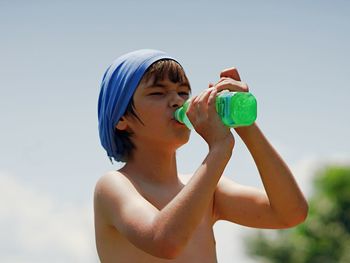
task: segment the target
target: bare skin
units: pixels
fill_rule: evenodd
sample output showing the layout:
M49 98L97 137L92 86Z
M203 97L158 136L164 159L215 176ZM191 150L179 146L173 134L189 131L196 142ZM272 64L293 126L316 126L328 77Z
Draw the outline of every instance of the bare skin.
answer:
M154 256L136 247L120 232L101 215L101 213L97 213L95 226L97 235L96 237L99 255L102 262L190 262L216 262L215 241L212 228L214 222L212 212L212 208L213 200L206 210L201 221L193 232L191 237L186 246L176 258L172 259L166 259ZM153 204L155 208L159 211L184 187L186 177L183 182L179 180L179 184L172 189L154 191L145 186L142 191L138 185L137 187L142 193L143 198ZM118 181L125 181L124 183L130 187L127 191L133 192L135 188L132 182L128 178L117 172L111 172L107 177L112 177L106 180L113 180L113 178L118 177ZM137 219L142 215L136 215Z
M226 89L233 91L248 91L247 85L241 82L237 70L232 68L221 72L219 82L192 99L188 112L188 116L196 131L207 142L209 149L208 154L194 174L187 177L177 175L175 150L189 140L189 130L172 119L173 113L188 97L188 87L179 83L173 83L166 79L161 82L161 87L148 87L149 83L141 82L134 95L135 108L144 125L140 124L135 118L124 116L116 127L121 130L130 129L135 133L133 140L137 148L132 157L121 170L107 173L96 184L94 201L96 241L98 253L103 263L116 262L216 262L215 241L212 227L217 220L226 220L251 227L266 228L284 228L291 227L305 220L307 213L307 204L288 167L267 140L256 124L249 127L235 129L253 156L266 191L240 185L222 176L234 148L234 137L230 130L222 124L216 113L214 101L218 91Z

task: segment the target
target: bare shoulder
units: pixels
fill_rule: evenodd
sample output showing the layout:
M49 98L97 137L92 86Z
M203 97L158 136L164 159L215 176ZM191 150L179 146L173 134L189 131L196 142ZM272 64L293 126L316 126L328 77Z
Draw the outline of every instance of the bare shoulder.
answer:
M110 171L106 173L101 177L100 177L95 186L95 198L100 198L111 194L111 191L116 192L112 190L121 190L125 187L131 187L132 184L130 182L121 172L117 171Z
M107 185L112 182L119 183L125 183L127 182L127 178L124 175L124 174L119 171L115 170L111 171L109 171L107 172L99 178L96 184L96 188L103 187Z
M101 177L100 177L95 186L95 190L94 197L95 201L101 201L106 202L106 199L113 200L114 203L118 201L118 200L123 201L123 199L131 198L131 197L139 194L134 185L124 174L119 171L110 171L105 174Z
M102 176L97 182L95 187L94 200L95 213L103 217L108 224L112 224L120 230L128 226L134 219L134 214L143 214L144 218L150 215L156 211L156 208L142 196L128 177L119 171L112 171L114 172L109 172Z
M100 177L95 186L94 197L94 201L95 211L101 213L105 218L110 218L113 216L109 213L114 210L116 211L123 206L127 200L130 202L137 193L133 185L127 177L118 171L110 171Z

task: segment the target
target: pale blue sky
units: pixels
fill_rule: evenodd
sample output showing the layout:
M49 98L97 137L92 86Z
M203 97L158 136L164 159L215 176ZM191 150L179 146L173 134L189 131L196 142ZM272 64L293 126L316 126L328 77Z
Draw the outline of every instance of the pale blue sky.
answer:
M258 124L293 169L306 160L330 159L335 158L350 159L349 91L350 75L350 3L345 1L319 1L170 1L106 1L102 2L82 1L60 1L54 4L47 1L0 1L0 118L1 122L0 153L0 172L16 179L18 183L53 200L59 206L65 204L87 207L91 205L94 182L106 171L119 166L111 166L99 144L96 107L100 81L107 66L119 55L139 48L151 48L163 50L177 58L185 68L195 94L217 80L220 71L225 68L235 66L258 100ZM237 145L232 160L226 171L229 176L244 184L260 186L258 174L249 155L237 136ZM206 154L206 146L200 138L193 133L190 143L179 150L179 170L183 172L193 172ZM295 174L298 180L303 181L302 175ZM15 246L14 240L10 245Z

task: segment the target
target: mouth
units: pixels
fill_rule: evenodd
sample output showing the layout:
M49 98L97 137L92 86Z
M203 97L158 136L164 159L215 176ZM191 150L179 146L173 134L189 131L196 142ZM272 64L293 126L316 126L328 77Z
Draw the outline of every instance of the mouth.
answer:
M171 121L178 125L184 126L186 125L178 121L174 118L172 118Z

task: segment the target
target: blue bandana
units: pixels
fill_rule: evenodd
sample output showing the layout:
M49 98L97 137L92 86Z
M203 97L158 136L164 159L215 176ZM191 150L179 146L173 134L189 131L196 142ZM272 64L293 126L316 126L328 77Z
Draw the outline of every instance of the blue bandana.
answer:
M115 127L124 114L131 99L138 85L146 71L153 63L162 59L169 59L176 60L161 51L145 49L128 53L116 59L108 68L105 73L101 84L101 88L98 101L98 123L100 140L102 145L111 159L113 157L116 161L123 161L125 151L124 146L120 138L115 135Z

